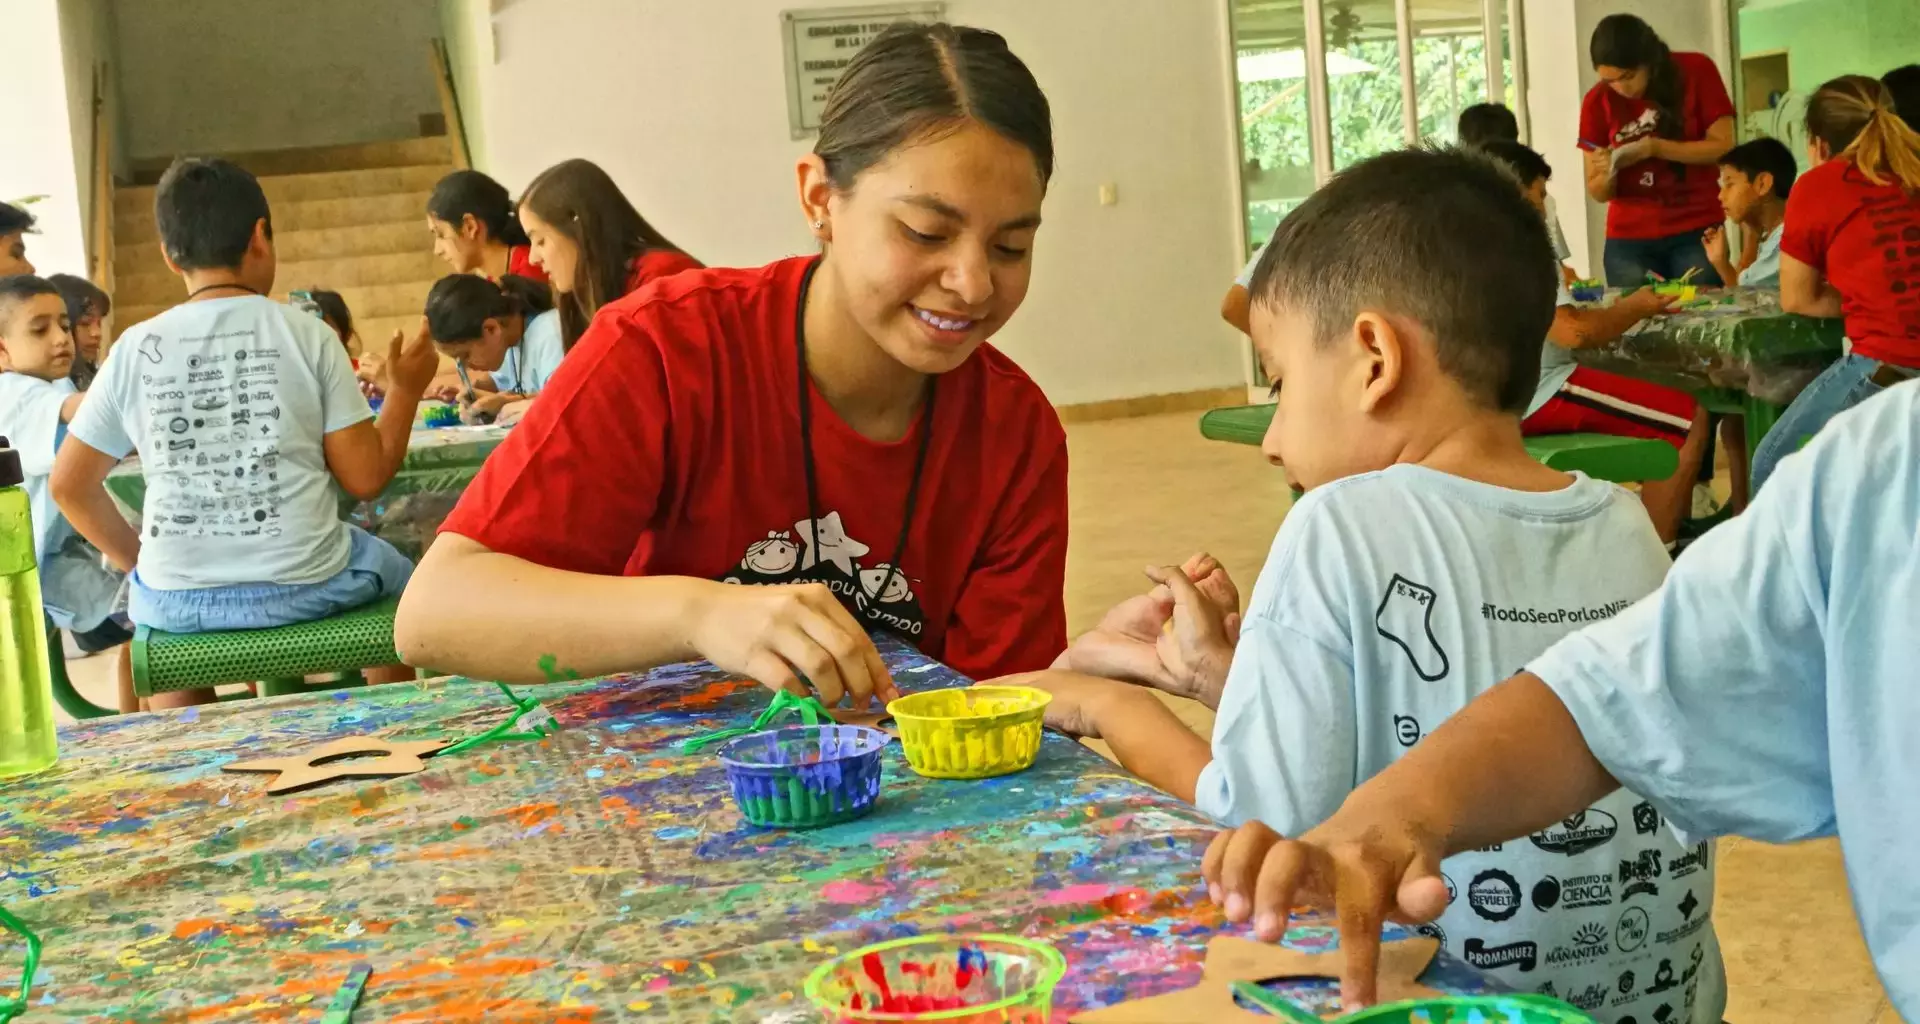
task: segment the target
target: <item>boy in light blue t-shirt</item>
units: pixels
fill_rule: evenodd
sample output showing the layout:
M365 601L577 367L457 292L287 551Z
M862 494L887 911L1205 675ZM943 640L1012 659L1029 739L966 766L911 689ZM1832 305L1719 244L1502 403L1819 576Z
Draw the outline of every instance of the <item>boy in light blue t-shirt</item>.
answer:
M1503 172L1479 154L1410 151L1374 158L1340 175L1283 221L1253 280L1252 339L1279 396L1264 450L1305 492L1284 519L1235 637L1228 593L1205 560L1155 574L1174 600L1169 632L1110 617L1064 664L1127 678L1125 682L1057 670L1016 679L1050 691L1049 726L1106 740L1122 765L1226 824L1260 821L1285 834L1301 834L1333 814L1361 783L1399 760L1473 698L1583 623L1604 619L1657 587L1670 562L1638 502L1619 486L1549 469L1529 456L1519 428L1555 309L1556 272L1543 222ZM1712 921L1713 849L1684 846L1635 795L1617 792L1503 846L1458 852L1445 863L1452 904L1425 928L1453 954L1519 988L1552 992L1610 1024L1626 1020L1703 1024L1720 1021L1725 985ZM1211 743L1191 732L1144 685L1195 696L1218 709ZM1121 666L1125 632L1157 654L1138 678ZM1617 979L1630 969L1645 981L1622 990ZM1257 934L1277 938L1277 921L1265 919Z
M319 319L268 298L277 269L266 197L251 174L225 160L177 160L156 187L155 215L165 258L189 291L184 303L125 331L109 353L70 428L50 478L53 495L75 528L130 575L129 614L135 623L172 633L263 628L319 619L401 592L412 566L397 549L340 520L334 484L362 501L380 494L404 460L416 405L438 362L424 329L404 345L397 339L389 351L391 385L377 425L335 332ZM103 483L120 458L138 454L147 488L138 535L121 518ZM211 689L155 695L156 708L213 699Z
M1724 281L1736 282L1740 287L1779 289L1780 242L1784 229L1787 201L1797 176L1797 164L1790 150L1776 139L1758 138L1731 149L1719 159L1720 200L1728 219L1740 226L1751 247L1736 270L1723 227L1710 228L1705 237L1707 254Z

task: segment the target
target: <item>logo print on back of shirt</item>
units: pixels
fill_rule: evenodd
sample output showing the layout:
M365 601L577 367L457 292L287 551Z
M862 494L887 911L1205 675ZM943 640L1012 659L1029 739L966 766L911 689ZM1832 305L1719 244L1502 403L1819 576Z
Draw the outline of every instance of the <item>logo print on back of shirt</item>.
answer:
M1561 896L1561 887L1559 881L1552 876L1547 876L1537 883L1532 890L1531 897L1533 904L1539 911L1546 912L1557 906Z
M1614 946L1623 952L1632 952L1642 947L1646 942L1650 929L1650 918L1645 910L1637 906L1633 906L1626 909L1617 921L1614 934Z
M1420 739L1422 735L1422 729L1420 724L1413 716L1405 715L1393 715L1393 721L1396 739L1401 746L1409 748L1415 745Z
M1478 915L1487 920L1497 922L1505 921L1515 916L1520 909L1520 893L1518 885L1513 876L1498 868L1486 870L1475 876L1468 888L1469 904Z
M1654 881L1662 875L1661 851L1656 850L1642 850L1634 860L1623 859L1619 862L1618 875L1619 882L1624 886L1621 896L1623 902L1639 895L1658 895L1658 888Z
M1686 877L1704 869L1709 866L1711 854L1711 842L1703 840L1695 844L1689 852L1676 857L1669 863L1668 876L1675 879Z
M1379 635L1397 645L1405 653L1418 676L1427 682L1439 681L1449 672L1449 659L1433 634L1432 619L1437 600L1434 589L1394 574L1376 611L1376 629Z
M162 337L158 334L150 333L141 339L138 349L140 354L150 362L157 365L163 361L161 346Z
M1516 966L1523 972L1531 972L1538 965L1538 944L1528 940L1490 948L1479 938L1468 938L1464 943L1463 958L1472 965L1484 969L1491 969Z
M1573 856L1598 847L1612 840L1617 833L1617 820L1609 813L1595 808L1578 813L1549 828L1531 835L1530 839L1535 846L1545 851Z
M1659 963L1653 983L1646 989L1646 994L1653 994L1663 992L1678 987L1682 982L1676 978L1671 960L1663 958Z
M1683 899L1677 906L1686 921L1691 921L1693 913L1700 905L1690 888Z
M1643 835L1651 835L1658 832L1660 825L1659 813L1649 801L1642 801L1633 807L1632 812L1636 833Z

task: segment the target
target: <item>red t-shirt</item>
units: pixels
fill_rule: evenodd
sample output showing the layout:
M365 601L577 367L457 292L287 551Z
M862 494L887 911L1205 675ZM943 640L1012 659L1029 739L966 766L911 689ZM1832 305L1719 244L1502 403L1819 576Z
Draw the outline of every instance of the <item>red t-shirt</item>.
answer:
M548 276L541 267L532 262L529 246L510 246L507 274L525 277L544 284L548 281Z
M661 248L652 248L645 251L633 261L626 285L626 295L638 291L642 285L657 279L668 277L689 270L703 269L703 264L686 254L677 250Z
M1909 195L1895 182L1874 186L1848 157L1829 160L1799 177L1788 200L1781 252L1823 273L1841 296L1846 332L1857 355L1920 369L1920 196Z
M1609 204L1607 238L1652 240L1723 223L1724 213L1719 203L1717 170L1711 165L1684 165L1664 160L1649 160L1618 169L1614 200ZM1592 87L1583 100L1579 136L1582 150L1612 149L1656 133L1656 111L1646 100L1624 98L1603 82ZM1671 56L1681 78L1681 141L1700 141L1715 122L1736 113L1716 66L1708 56L1695 52L1675 52Z
M1047 667L1066 645L1063 592L1067 537L1067 458L1064 429L1044 394L1012 361L989 345L937 381L930 446L899 574L890 573L924 421L894 444L859 436L809 387L819 506L809 513L799 419L795 315L809 258L794 258L757 269L696 270L653 285L603 307L521 423L492 455L441 529L541 565L600 575L681 575L755 584L821 579L862 619L899 632L924 651L976 679Z

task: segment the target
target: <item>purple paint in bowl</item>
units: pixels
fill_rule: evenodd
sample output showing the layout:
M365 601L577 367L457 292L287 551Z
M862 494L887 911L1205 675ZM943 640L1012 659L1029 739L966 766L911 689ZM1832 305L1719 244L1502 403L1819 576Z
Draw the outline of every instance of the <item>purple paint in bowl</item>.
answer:
M730 789L744 816L755 826L785 828L811 828L847 821L867 814L878 801L881 784L881 753L892 738L884 732L861 726L823 724L752 733L727 742L719 751Z

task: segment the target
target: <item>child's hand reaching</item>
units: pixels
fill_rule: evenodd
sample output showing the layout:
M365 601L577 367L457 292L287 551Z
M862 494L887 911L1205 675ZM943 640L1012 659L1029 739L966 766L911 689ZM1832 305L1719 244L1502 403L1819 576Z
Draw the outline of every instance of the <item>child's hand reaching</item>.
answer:
M1645 287L1621 298L1619 303L1642 319L1664 314L1672 311L1679 300L1677 296L1657 292L1651 287Z
M438 372L439 361L426 320L423 316L410 339L403 330L396 330L389 342L385 367L389 392L401 395L422 396Z
M1175 613L1173 593L1161 582L1146 593L1116 604L1093 630L1077 639L1055 667L1097 676L1148 685L1176 695L1189 696L1186 685L1167 670L1157 646ZM1202 553L1189 557L1180 570L1206 596L1232 616L1237 628L1239 593L1224 569L1209 555ZM1149 576L1162 570L1149 569Z
M1171 591L1174 605L1170 628L1164 629L1156 639L1156 655L1180 694L1217 709L1232 660L1240 623L1237 591L1223 569L1217 569L1197 584L1175 566L1148 570L1148 576ZM1203 592L1202 585L1215 590L1213 596Z
M1052 697L1044 712L1044 726L1076 737L1100 739L1099 710L1103 703L1115 697L1135 693L1151 699L1151 695L1136 689L1129 684L1068 671L1049 670L1008 676L977 684L981 685L1030 687L1048 692Z

